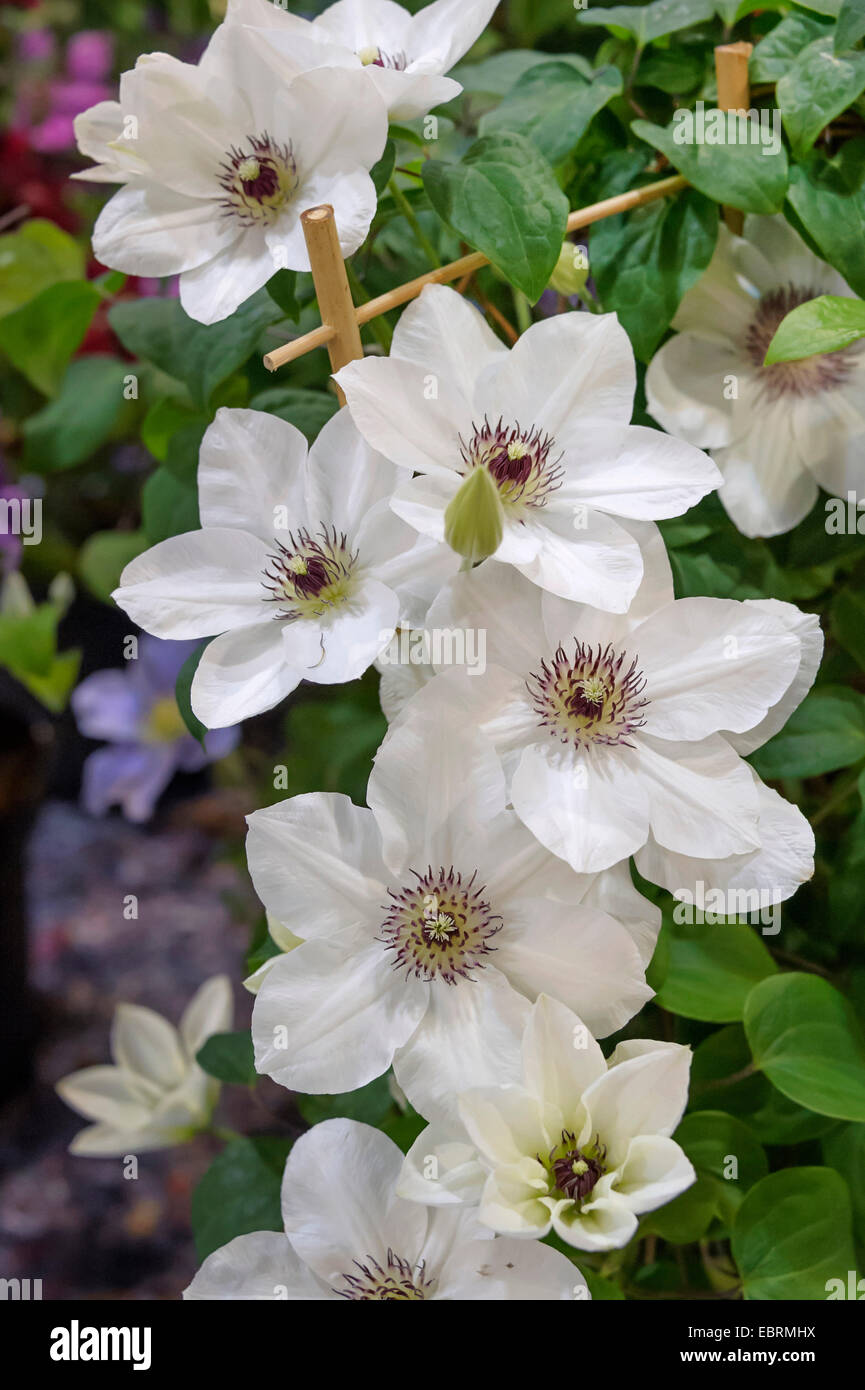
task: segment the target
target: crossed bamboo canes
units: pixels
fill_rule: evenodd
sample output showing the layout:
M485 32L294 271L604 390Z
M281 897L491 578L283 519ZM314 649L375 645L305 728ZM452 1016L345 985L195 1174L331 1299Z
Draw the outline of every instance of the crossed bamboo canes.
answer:
M271 372L319 347L327 346L332 372L363 356L359 327L418 296L426 285L446 283L465 278L489 263L489 258L476 251L409 281L361 305L354 305L340 245L332 206L322 205L306 210L301 217L321 319L321 326L266 354L262 364ZM571 233L606 218L650 203L688 187L685 177L675 175L570 212L565 229ZM719 110L748 110L750 103L748 64L752 46L746 42L716 46L715 55ZM742 231L743 216L739 209L725 208L724 217L732 232ZM335 383L340 406L346 403L342 392Z

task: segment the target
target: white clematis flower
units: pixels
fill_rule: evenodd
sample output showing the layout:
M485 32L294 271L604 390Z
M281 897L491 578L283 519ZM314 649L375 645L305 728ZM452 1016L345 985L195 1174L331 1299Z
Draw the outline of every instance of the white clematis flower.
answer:
M544 990L579 1006L602 1036L619 1028L652 996L643 974L657 938L658 912L633 889L626 873L602 880L579 877L543 849L505 806L504 783L492 748L434 715L390 732L377 756L367 795L371 809L358 808L342 795L317 793L298 796L250 815L247 854L253 885L270 912L303 943L273 961L257 988L252 1027L257 1069L294 1091L334 1093L357 1089L393 1066L397 1081L415 1108L429 1119L453 1117L456 1091L494 1078L504 1054L515 1053L531 999Z
M672 324L678 333L660 348L647 370L646 387L649 410L665 429L710 450L724 477L718 495L735 525L745 536L773 536L790 530L808 514L818 496L818 484L836 496L865 493L865 350L861 344L796 361L763 366L765 353L782 319L795 307L822 294L853 296L853 292L838 273L813 254L782 216L746 218L743 237L734 236L722 224L713 261L697 284L685 295Z
M499 751L514 811L542 844L581 873L596 872L634 854L639 872L681 896L700 880L720 888L754 888L769 896L761 906L787 898L813 871L813 835L801 812L764 786L742 758L778 731L812 685L823 647L818 618L777 600L739 601L696 597L675 601L666 552L656 528L634 529L643 536L647 578L627 615L613 615L546 595L505 566L493 563L454 578L430 608L430 627L485 629L487 670L471 677L454 669L441 672L403 705L394 727L419 721L431 707L450 711L450 719L476 727Z
M479 1201L478 1218L494 1231L513 1236L542 1238L552 1231L570 1245L589 1252L624 1247L636 1232L639 1216L672 1200L695 1181L695 1169L672 1137L686 1105L691 1052L686 1046L649 1040L629 1040L619 1044L608 1061L580 1019L562 1004L543 996L535 1003L523 1038L520 1075L503 1074L503 1084L466 1090L458 1099L462 1130L448 1138L430 1128L420 1135L406 1159L398 1190L404 1196L449 1210L457 1203Z
M144 629L166 639L217 636L203 652L190 689L193 712L208 728L225 727L276 705L304 679L321 684L346 682L360 676L389 642L402 614L422 615L435 591L456 565L446 548L423 541L388 508L397 470L365 445L344 408L324 426L311 450L299 430L281 419L253 410L221 408L203 438L198 474L201 530L171 537L139 556L125 567L113 599Z
M563 314L532 325L510 351L493 335L480 313L453 289L429 285L399 319L389 356L350 363L336 374L357 425L371 445L405 469L419 472L394 494L393 510L423 533L442 541L455 507L473 505L462 493L482 468L494 483L501 511L495 560L512 565L542 589L614 612L625 612L640 582L643 567L639 547L620 519L670 517L684 512L718 484L718 472L705 454L658 431L630 425L635 385L634 357L629 339L614 315Z
M377 205L370 169L380 157L388 134L385 105L362 71L349 69L339 50L327 56L329 66L317 67L325 50L302 42L291 58L283 58L263 36L244 26L219 27L198 66L154 54L121 77L120 103L102 103L79 119L77 131L83 152L97 159L96 180L117 178L127 184L105 205L93 232L94 253L104 265L145 277L180 274L180 300L189 316L207 325L224 319L282 268L310 269L299 214L323 202L333 205L343 255L352 254L364 240Z
M184 1142L208 1125L219 1094L219 1082L205 1073L194 1059L207 1038L230 1029L232 1014L231 986L227 976L217 976L204 983L187 1006L177 1029L159 1014L138 1005L120 1004L116 1011L111 1034L111 1051L115 1064L91 1066L61 1079L55 1089L67 1104L94 1123L78 1133L70 1145L70 1152L80 1156L108 1156L140 1153Z
M581 1274L565 1256L547 1247L493 1237L468 1210L432 1211L395 1195L403 1154L387 1136L364 1124L341 1118L319 1123L298 1139L287 1159L282 1187L282 1211L286 1233L265 1231L239 1236L207 1257L183 1297L188 1300L391 1301L550 1300L589 1299L589 1291Z
M499 0L436 0L413 14L391 0L338 0L309 23L268 0L231 0L226 18L229 24L241 23L267 30L267 37L281 53L292 57L298 41L317 43L329 49L335 48L362 67L386 105L391 119L408 121L459 95L461 86L443 75L464 55L484 30Z

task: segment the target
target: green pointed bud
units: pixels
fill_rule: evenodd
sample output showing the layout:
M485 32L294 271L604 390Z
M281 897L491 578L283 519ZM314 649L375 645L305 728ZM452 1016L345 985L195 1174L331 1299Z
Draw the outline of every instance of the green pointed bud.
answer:
M445 538L448 544L471 565L479 562L495 553L502 539L504 512L496 485L485 467L475 467L467 475L445 512Z
M565 240L549 282L548 286L564 296L578 295L585 286L589 272L588 260L585 248Z

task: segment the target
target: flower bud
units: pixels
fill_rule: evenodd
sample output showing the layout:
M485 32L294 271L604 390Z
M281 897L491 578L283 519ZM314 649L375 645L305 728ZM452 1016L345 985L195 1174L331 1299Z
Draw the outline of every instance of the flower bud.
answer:
M448 544L470 564L477 563L495 553L501 541L503 532L503 508L496 485L485 467L475 467L467 475L445 512L445 538Z
M585 248L566 240L562 246L557 262L549 281L549 287L565 296L578 295L584 287L588 278L589 270Z

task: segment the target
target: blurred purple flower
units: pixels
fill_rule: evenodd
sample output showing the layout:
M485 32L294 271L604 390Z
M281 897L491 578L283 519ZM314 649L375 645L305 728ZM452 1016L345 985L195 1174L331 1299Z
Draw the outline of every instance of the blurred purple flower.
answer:
M82 111L112 97L113 88L109 81L112 72L114 40L110 33L91 30L74 35L65 47L65 74L49 83L47 108L43 119L33 124L31 135L31 147L45 153L61 151L75 145L73 119ZM25 92L19 111L19 124L26 115L29 100Z
M22 541L18 534L0 527L0 576L18 568L20 561L22 549ZM26 495L20 488L13 484L2 482L2 474L0 474L0 500L7 501L17 500L24 502Z
M205 739L206 751L186 729L174 698L175 681L184 662L199 644L195 641L167 641L144 635L139 638L138 659L128 661L126 668L94 672L73 691L71 703L80 732L86 737L106 740L110 746L92 752L84 764L81 801L92 815L103 815L111 805L119 804L126 819L140 824L152 816L157 800L177 771L194 772L229 753L238 743L241 731L236 727L208 731Z

